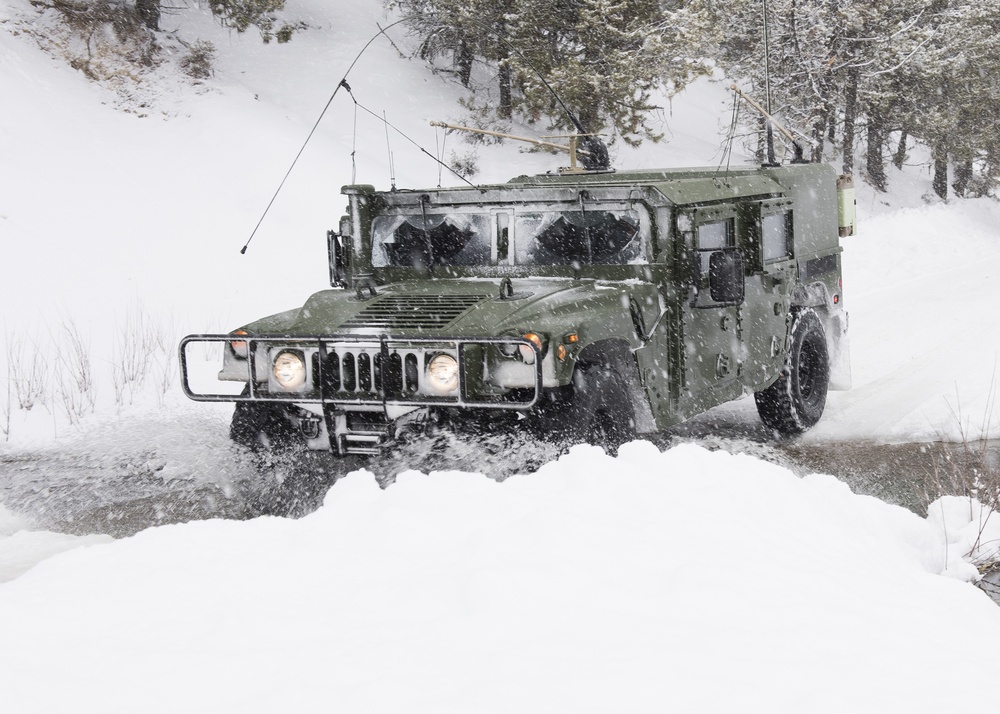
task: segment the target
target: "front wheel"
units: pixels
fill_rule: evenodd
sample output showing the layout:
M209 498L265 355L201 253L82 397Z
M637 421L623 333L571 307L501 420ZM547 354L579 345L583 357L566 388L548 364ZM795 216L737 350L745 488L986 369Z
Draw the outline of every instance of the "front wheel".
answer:
M230 437L232 441L256 453L267 453L282 452L301 445L301 438L290 422L282 408L268 403L240 401L236 403L230 427ZM246 387L243 392L244 397L250 391Z
M829 382L829 356L823 327L817 315L811 310L795 313L791 331L791 343L781 375L772 385L754 395L759 415L766 426L784 435L801 434L816 424L822 416L825 406Z
M567 445L575 443L587 443L602 447L609 455L616 455L619 447L636 436L636 421L635 410L627 387L628 381L621 365L616 362L595 362L577 366L571 385L563 388L560 396L547 404L538 425L545 438L554 438Z

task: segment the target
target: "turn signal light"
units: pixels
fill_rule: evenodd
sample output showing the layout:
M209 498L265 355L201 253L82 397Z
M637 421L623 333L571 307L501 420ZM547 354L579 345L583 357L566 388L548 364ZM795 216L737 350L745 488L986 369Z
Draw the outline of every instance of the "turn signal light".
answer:
M236 356L245 359L248 353L248 346L246 340L235 340L230 342L230 346ZM244 330L236 330L229 334L236 335L247 336L248 332Z
M533 333L527 333L522 336L537 348L537 354L543 357L545 344L544 339L540 335ZM525 345L521 345L518 349L525 364L535 364L535 351Z
M522 336L531 342L538 348L539 352L541 352L544 344L542 338L538 335L534 333L528 333Z

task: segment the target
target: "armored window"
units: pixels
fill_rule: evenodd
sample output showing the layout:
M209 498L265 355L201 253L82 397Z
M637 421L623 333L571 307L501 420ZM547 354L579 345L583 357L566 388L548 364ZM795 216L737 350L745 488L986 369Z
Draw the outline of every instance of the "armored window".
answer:
M516 259L519 264L541 265L600 264L625 264L643 261L643 231L639 213L630 209L618 211L594 209L586 210L518 214L515 223Z
M763 259L765 263L790 258L792 254L791 229L791 214L787 212L781 212L762 216L761 225L763 252Z
M700 224L697 229L698 235L698 248L701 250L718 250L734 246L733 237L733 228L731 219Z
M491 228L489 215L455 213L457 214L438 214L394 216L379 216L373 223L373 266L378 267L392 266L413 267L424 267L434 265L454 265L458 266L489 265L491 261Z
M711 220L697 223L695 227L696 243L692 258L692 285L695 291L692 306L699 308L716 307L726 305L737 305L743 301L744 291L744 259L736 246L735 219L729 216L718 220ZM717 217L721 211L717 211L709 217Z

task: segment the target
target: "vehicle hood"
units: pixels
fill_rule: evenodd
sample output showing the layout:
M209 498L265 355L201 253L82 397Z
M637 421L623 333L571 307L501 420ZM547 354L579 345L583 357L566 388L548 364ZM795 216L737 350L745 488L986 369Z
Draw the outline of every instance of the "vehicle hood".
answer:
M564 278L513 279L513 294L501 299L500 280L466 278L461 280L443 279L407 282L377 287L373 297L367 289L360 300L352 290L326 290L315 294L277 331L274 325L249 325L248 329L259 334L278 331L288 335L379 334L418 336L487 336L513 332L573 329L580 321L615 320L628 313L629 295L648 292L652 285L640 281L610 282Z

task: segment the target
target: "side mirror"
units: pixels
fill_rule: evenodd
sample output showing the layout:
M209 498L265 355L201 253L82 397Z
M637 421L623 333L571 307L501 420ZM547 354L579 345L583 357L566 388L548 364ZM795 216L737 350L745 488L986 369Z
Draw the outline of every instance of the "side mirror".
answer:
M350 237L331 230L327 232L329 268L331 286L347 288L347 268L351 246Z
M744 300L745 288L744 263L742 254L736 250L720 250L712 253L710 257L709 272L710 295L713 302L736 305L741 304Z

